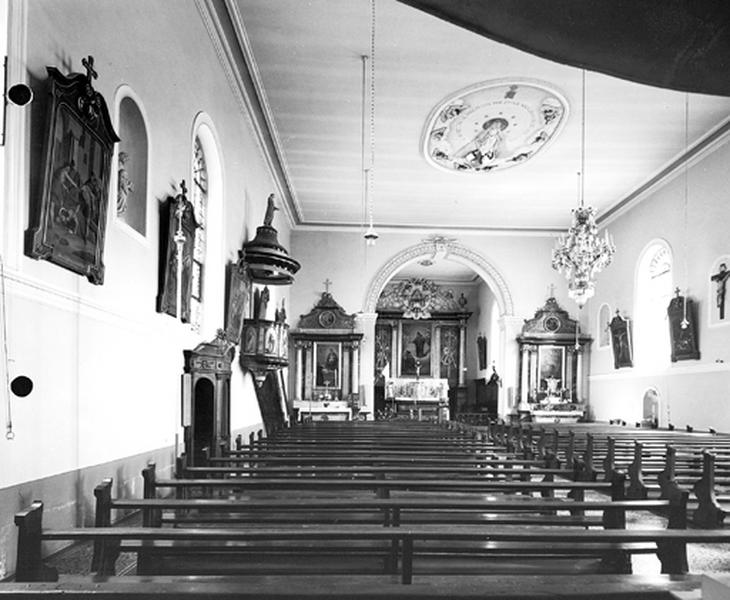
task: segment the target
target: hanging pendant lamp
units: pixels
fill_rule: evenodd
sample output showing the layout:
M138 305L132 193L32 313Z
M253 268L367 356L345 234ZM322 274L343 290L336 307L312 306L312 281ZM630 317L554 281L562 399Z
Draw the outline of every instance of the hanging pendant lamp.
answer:
M568 283L568 295L582 308L590 297L595 294L595 276L612 262L615 251L615 244L607 231L603 237L599 236L593 208L584 204L585 139L585 112L586 108L585 95L585 70L582 74L582 111L581 134L581 171L579 175L579 206L572 211L573 218L571 226L566 234L560 236L552 254L552 267L566 276Z

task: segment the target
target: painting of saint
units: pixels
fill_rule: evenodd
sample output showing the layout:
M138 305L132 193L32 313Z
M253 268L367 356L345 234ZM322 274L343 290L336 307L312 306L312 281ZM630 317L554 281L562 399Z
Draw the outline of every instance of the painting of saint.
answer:
M401 375L426 376L431 377L431 357L432 341L431 324L416 323L404 323L402 327L402 342Z
M340 348L339 343L317 343L315 346L315 364L316 368L315 377L315 387L340 388L340 382L341 363Z

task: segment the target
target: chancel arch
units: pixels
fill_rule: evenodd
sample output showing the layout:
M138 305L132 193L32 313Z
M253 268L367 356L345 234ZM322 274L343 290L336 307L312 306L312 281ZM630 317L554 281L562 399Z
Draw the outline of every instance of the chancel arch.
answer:
M361 330L364 334L361 369L361 381L367 405L374 409L375 353L375 329L378 301L389 281L408 265L424 259L446 259L468 267L486 284L495 299L492 311L498 323L498 331L493 336L489 356L502 370L501 374L505 382L516 381L517 347L514 341L517 333L513 317L514 307L512 296L504 278L498 269L479 253L455 240L436 236L398 252L381 267L371 281L367 289L363 305L363 311L359 316ZM505 388L499 403L499 413L505 412L509 383ZM475 340L469 340L467 344L473 345ZM496 320L490 316L489 321Z
M363 313L375 313L378 299L388 281L401 269L406 265L422 258L438 255L471 267L487 284L494 293L501 317L512 316L514 312L513 300L504 278L498 270L491 263L478 253L456 241L436 237L405 249L394 256L379 269L367 289L363 309Z

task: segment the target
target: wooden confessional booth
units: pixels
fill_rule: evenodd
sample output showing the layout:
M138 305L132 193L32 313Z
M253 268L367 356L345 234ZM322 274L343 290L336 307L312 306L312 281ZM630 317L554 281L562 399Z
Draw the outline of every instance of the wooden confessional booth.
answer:
M230 444L230 394L231 368L234 352L234 346L222 336L218 336L213 342L200 343L194 350L184 350L184 366L182 398L182 417L184 432L185 452L190 466L198 465L203 462L204 448L209 448L212 456L219 456L223 447L228 448Z

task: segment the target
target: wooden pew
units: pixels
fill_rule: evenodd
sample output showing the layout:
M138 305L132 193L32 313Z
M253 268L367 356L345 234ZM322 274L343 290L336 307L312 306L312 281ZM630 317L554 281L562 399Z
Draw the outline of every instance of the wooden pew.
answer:
M682 508L673 512L674 520L670 519L669 528L648 530L559 528L549 527L493 527L486 530L442 526L315 528L212 528L102 527L62 530L43 530L42 525L42 502L35 502L30 508L16 515L19 533L17 581L34 581L53 580L58 576L44 567L41 558L41 542L53 540L90 540L99 543L102 555L96 565L100 574L109 574L120 550L148 550L162 546L164 552L175 549L174 556L202 551L238 552L242 550L256 552L264 545L278 542L296 546L304 542L340 543L346 546L359 542L382 542L381 550L397 548L398 554L395 561L387 561L388 573L398 568L396 559L400 557L400 575L402 583L412 583L414 553L435 543L440 549L448 545L452 552L472 552L458 545L467 542L489 545L479 550L486 555L498 555L510 550L533 556L600 556L613 552L643 552L652 545L662 564L662 571L669 573L686 573L686 543L730 543L730 530L687 530ZM680 500L686 502L686 493Z
M154 464L150 464L142 473L144 482L144 498L157 498L159 488L174 489L178 498L188 497L190 493L202 489L230 494L233 490L250 493L257 491L289 491L300 495L311 491L352 492L369 492L381 497L389 497L392 492L489 493L525 493L543 495L553 495L557 491L569 492L576 500L582 500L587 490L606 494L615 499L624 498L623 480L611 482L540 481L473 479L389 479L383 478L371 479L317 478L298 477L294 478L271 478L257 477L185 479L157 479Z

